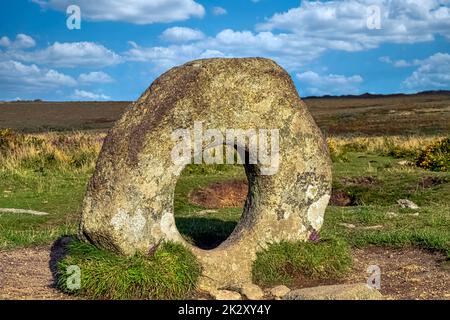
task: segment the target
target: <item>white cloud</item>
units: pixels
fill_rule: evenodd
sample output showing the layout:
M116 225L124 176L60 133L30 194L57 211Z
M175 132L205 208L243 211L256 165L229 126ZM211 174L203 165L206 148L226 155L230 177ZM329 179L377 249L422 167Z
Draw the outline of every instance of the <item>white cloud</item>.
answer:
M53 9L65 12L68 6L74 4L80 6L82 18L94 21L119 21L138 24L166 23L186 20L192 17L202 17L205 12L204 7L193 0L123 0L119 1L103 0L98 0L94 1L90 0L32 0L37 3L44 9Z
M422 90L441 89L450 89L450 54L446 53L437 53L417 63L421 65L403 82L403 86L410 89Z
M292 34L274 34L270 32L264 32L254 33L250 31L234 31L230 29L226 29L217 34L215 37L209 37L202 40L186 44L152 47L140 47L132 44L132 48L124 54L125 58L130 61L152 62L159 69L165 69L195 59L206 57L250 57L259 56L271 58L277 61L284 67L290 70L297 70L306 62L310 61L318 57L324 50L324 49L300 38Z
M69 76L52 69L43 69L33 64L31 65L25 65L20 62L11 60L0 61L0 85L1 91L16 92L43 92L60 87L69 86L74 86L77 84L76 80Z
M218 7L213 7L212 10L213 15L218 16L222 15L226 15L228 13L226 9L222 7L220 7L216 6Z
M291 9L283 13L278 13L269 18L266 22L257 26L257 30L284 30L295 34L299 37L313 41L318 45L330 49L356 51L376 48L382 43L414 43L434 40L435 34L441 34L450 40L450 11L448 7L449 1L445 0L348 0L344 1L302 1L300 7ZM371 5L378 5L381 11L381 30L367 28L368 8Z
M7 56L16 60L38 64L44 64L57 67L103 67L117 64L121 62L121 58L119 55L103 46L103 45L91 42L79 42L63 43L55 42L54 44L47 47L47 48L30 52L26 51L11 51L6 53Z
M25 49L33 47L36 45L35 41L32 37L25 34L17 34L15 40L10 40L8 37L4 36L0 38L0 46L5 47L8 49Z
M160 38L166 41L175 42L186 42L190 41L203 39L205 37L203 33L199 30L185 27L172 27L167 29L161 34Z
M355 94L359 93L359 85L363 82L363 78L359 75L355 75L348 77L341 75L336 75L332 74L326 75L320 75L312 71L308 71L303 73L297 73L296 76L299 82L300 90L304 90L307 95L328 95Z
M72 95L71 96L72 99L79 100L92 100L96 101L101 100L108 100L112 99L108 96L103 94L99 94L87 91L81 90L76 89Z
M114 79L110 76L104 72L100 71L95 71L97 72L84 73L79 75L78 79L80 83L85 83L89 84L96 83L110 83L114 81Z
M393 60L388 56L384 56L379 58L379 61L393 65L393 66L398 68L405 67L410 67L419 65L421 63L420 60L414 59L416 60L411 61L407 61L403 59L397 60Z
M450 9L442 4L449 4L450 0L346 0L344 1L302 1L300 7L291 9L287 12L275 14L264 23L256 26L257 32L244 30L240 31L225 29L213 37L204 38L187 44L150 47L146 48L135 46L125 54L126 58L133 61L151 61L162 70L187 61L216 53L222 57L237 57L260 56L272 58L290 71L299 71L308 63L312 61L328 50L357 51L373 49L384 43L413 43L433 40L436 34L440 34L450 39ZM368 30L367 25L367 17L369 5L375 4L381 7L381 30ZM409 67L409 62L400 60L391 63L397 67Z

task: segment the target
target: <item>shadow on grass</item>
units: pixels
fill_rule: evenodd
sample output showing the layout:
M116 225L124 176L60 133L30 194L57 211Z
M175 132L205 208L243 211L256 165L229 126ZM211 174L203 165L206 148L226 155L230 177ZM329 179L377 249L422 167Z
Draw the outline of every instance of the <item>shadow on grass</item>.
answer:
M183 237L192 244L202 249L209 250L219 246L222 242L226 240L233 231L237 224L237 221L226 221L215 218L181 217L176 217L176 226Z
M62 236L56 240L51 246L50 253L49 268L52 274L52 287L58 288L58 273L57 266L58 262L62 261L67 255L67 247L70 242L74 240L74 238L69 236Z

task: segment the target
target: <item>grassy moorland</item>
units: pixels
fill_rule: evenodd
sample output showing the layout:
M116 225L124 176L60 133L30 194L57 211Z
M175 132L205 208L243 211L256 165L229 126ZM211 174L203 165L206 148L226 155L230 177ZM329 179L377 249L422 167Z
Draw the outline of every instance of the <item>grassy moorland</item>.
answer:
M409 97L330 99L312 99L306 100L316 120L326 134L333 163L333 194L318 241L303 243L280 243L260 253L254 267L254 281L264 286L281 283L290 284L299 275L317 279L338 277L348 272L351 262L351 249L370 245L399 247L414 246L440 252L450 258L450 149L448 139L450 132L450 95L422 95ZM101 114L112 123L120 114L125 104L100 104L90 109L88 105L80 105L75 116L67 106L43 103L28 105L24 103L0 104L0 115L17 113L10 119L0 116L0 127L12 127L14 130L0 130L0 208L32 209L51 213L46 216L36 216L20 213L0 213L0 250L11 250L19 247L49 244L62 235L75 234L86 185L94 169L95 162L105 134L104 130L73 131L73 129L102 129L111 125L98 121ZM242 206L238 204L226 206L203 205L192 201L192 194L223 182L246 180L241 166L202 166L187 166L177 184L174 203L177 227L189 242L208 248L216 246L230 234L240 217ZM75 261L87 270L97 270L94 276L88 271L85 280L90 286L84 294L90 297L110 298L131 297L145 297L143 292L133 295L135 283L129 283L118 267L116 278L124 279L113 292L94 289L110 287L107 269L98 266L95 259L89 262L81 259L83 252L95 249L73 244L73 251L60 267ZM121 257L94 252L94 257L99 256L112 265L131 265L134 276L148 264L157 269L158 263L171 263L173 272L182 276L188 267L195 273L196 267L194 262L185 266L174 260L164 260L168 253L180 258L188 253L170 245L148 261L139 256L125 262ZM159 287L153 276L140 273L140 280L152 293L148 298L181 297L190 290L194 279L189 280L186 287L178 286L177 277L163 278L175 290L169 291ZM36 107L40 116L21 121L13 118ZM419 205L419 210L403 208L396 202L400 199L408 199ZM54 108L54 114L43 113L40 108ZM60 112L67 114L67 121L60 120ZM105 279L98 275L98 270L105 270ZM85 125L90 122L96 124L91 127Z
M326 135L359 134L375 135L448 134L450 130L450 91L410 95L376 96L359 96L347 98L332 97L328 98L308 98L304 99L319 126ZM37 102L0 102L0 128L10 128L16 131L29 132L105 129L110 128L131 102Z

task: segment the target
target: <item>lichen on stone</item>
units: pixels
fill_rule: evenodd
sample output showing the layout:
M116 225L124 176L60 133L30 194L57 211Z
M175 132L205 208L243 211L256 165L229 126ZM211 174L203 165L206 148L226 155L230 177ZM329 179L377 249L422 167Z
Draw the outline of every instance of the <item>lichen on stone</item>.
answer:
M181 243L193 251L203 268L201 286L230 287L251 281L251 267L257 253L268 242L307 240L311 230L320 230L331 190L331 163L325 142L306 105L302 102L288 73L272 60L260 58L214 59L197 60L169 70L155 80L136 102L129 107L106 138L84 200L79 231L82 238L104 248L128 255L138 252L145 253L162 241L169 240ZM176 142L171 139L173 131L180 129L193 129L195 122L201 122L205 128L216 129L223 133L228 129L243 130L279 130L279 162L276 172L264 176L261 164L244 164L249 184L249 192L240 221L230 237L214 250L203 250L188 243L181 237L175 225L173 205L175 185L184 165L173 163L172 152Z

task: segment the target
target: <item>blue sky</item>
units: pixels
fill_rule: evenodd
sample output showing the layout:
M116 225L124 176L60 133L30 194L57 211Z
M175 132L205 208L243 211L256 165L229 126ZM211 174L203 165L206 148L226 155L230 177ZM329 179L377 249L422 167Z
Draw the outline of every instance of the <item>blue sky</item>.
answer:
M197 58L261 56L274 59L291 74L301 96L332 94L390 93L450 89L450 0L351 0L339 1L241 0L129 0L116 1L103 0L1 0L0 8L0 100L31 99L62 100L136 100L159 74L172 67ZM68 30L66 22L69 16L65 10L72 4L79 6L81 13L81 29Z

